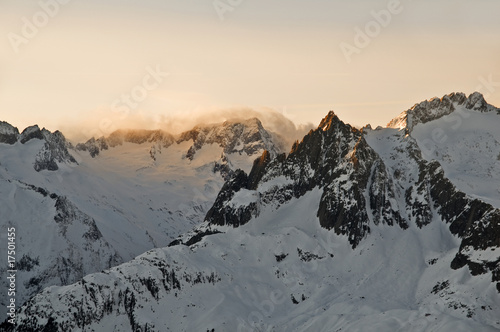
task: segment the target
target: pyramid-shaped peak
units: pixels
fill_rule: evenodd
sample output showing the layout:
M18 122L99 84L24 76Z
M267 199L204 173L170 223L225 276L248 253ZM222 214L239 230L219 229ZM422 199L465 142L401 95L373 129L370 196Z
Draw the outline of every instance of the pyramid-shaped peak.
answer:
M336 123L341 121L338 117L334 112L335 111L329 111L329 112L321 121L318 128L322 129L323 131L327 131Z

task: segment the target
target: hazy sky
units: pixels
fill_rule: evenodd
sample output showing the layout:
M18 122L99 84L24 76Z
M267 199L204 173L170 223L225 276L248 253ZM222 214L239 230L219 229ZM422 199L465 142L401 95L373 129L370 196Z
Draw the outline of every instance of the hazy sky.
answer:
M176 119L181 125L211 110L253 108L266 112L273 108L298 124L309 122L316 124L332 109L345 121L355 125L383 125L416 102L457 91L468 94L478 90L484 93L488 102L500 107L500 0L392 0L388 1L304 0L42 0L0 0L0 120L8 121L21 129L35 123L53 130L60 129L74 136L96 134L118 126L155 127Z

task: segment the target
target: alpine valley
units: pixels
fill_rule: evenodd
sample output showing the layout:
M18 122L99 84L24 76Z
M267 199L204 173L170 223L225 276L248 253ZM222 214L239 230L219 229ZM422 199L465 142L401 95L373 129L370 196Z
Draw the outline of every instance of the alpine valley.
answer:
M333 112L328 113L317 127L290 147L280 135L265 128L258 119L234 120L212 125L200 125L177 136L161 131L121 131L74 146L59 132L52 133L33 125L21 132L7 123L0 123L0 186L2 243L6 243L7 227L16 227L17 291L14 324L5 320L0 327L2 331L404 331L500 331L500 130L500 109L488 104L479 92L467 96L459 92L419 103L390 121L386 127L358 129L341 121ZM7 275L7 254L0 255L0 274ZM2 293L2 321L6 316L7 297ZM1 289L7 289L7 278L1 278Z

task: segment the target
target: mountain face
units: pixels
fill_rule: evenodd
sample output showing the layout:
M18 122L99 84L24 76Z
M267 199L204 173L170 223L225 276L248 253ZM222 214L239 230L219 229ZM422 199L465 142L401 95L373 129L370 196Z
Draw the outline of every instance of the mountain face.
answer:
M500 109L487 104L481 95L456 93L418 104L391 121L386 128L352 128L331 112L300 142L295 143L287 155L271 150L263 151L250 168L231 171L201 225L180 236L167 247L151 250L126 263L98 273L88 275L73 285L47 288L33 297L16 314L16 331L65 331L108 330L131 331L310 331L400 330L411 331L500 331L500 178L500 132ZM197 129L198 134L186 134L191 141L215 142ZM181 141L184 150L192 151L194 162L204 151ZM216 147L234 151L234 146L217 142ZM11 331L13 327L4 322L3 328Z
M214 165L215 170L221 173L225 178L238 168L248 169L248 161L235 156L241 156L245 159L261 153L265 150L274 155L281 153L285 148L283 141L277 134L267 131L258 118L252 118L244 121L226 121L220 124L199 125L190 130L174 136L159 130L118 130L106 138L102 137L98 139L93 138L86 142L77 145L76 149L82 151L88 151L92 157L96 157L101 151L128 143L142 144L151 143L150 154L151 158L156 161L157 154L161 154L162 148L167 149L174 144L180 145L185 143L190 145L183 157L192 162L196 154L202 152L204 147L215 145L222 149L219 160Z
M279 137L267 132L257 119L196 127L192 132L201 131L196 140L185 134L176 137L161 131L118 131L105 138L92 139L83 144L71 145L60 132L50 132L37 126L30 127L19 133L18 129L4 122L0 123L0 199L4 208L0 209L2 235L7 233L7 227L16 227L18 240L17 261L17 301L18 305L48 286L72 284L90 273L101 271L125 262L152 248L166 246L176 237L200 223L213 202L224 181L236 168L250 169L253 160L267 148L280 146ZM0 258L0 273L6 274L7 254ZM7 297L0 297L0 314L5 315ZM7 289L7 280L2 278L0 285ZM197 153L190 155L194 145ZM206 141L199 141L203 134Z
M487 104L482 94L475 92L468 97L462 93L454 93L444 96L441 98L433 98L429 101L425 101L414 105L411 109L402 113L388 124L387 127L392 128L405 129L406 133L411 132L414 127L420 123L426 123L443 117L456 111L459 113L463 110L471 110L483 113L493 112L497 109L494 106Z
M47 170L54 171L58 170L58 163L76 163L76 161L72 155L68 152L68 148L72 148L72 146L64 137L61 132L57 131L53 133L45 129L40 130L40 129L37 125L26 128L20 135L18 129L5 122L0 122L0 143L11 145L15 144L18 142L23 145L32 140L37 139L45 142L38 152L33 162L33 166L36 171ZM24 162L32 162L27 160Z

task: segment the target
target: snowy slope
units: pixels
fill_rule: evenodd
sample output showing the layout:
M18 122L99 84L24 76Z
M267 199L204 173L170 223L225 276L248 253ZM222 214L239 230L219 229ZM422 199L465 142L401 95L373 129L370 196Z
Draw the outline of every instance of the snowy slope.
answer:
M211 131L236 125L242 130L229 136L218 136L236 147L226 153L219 142L203 142L197 145L196 153L190 158L185 157L196 142L191 139L167 140L171 136L165 133L151 137L151 131L129 131L125 140L120 141L120 132L105 140L116 142L93 156L89 150L75 149L58 133L51 133L34 126L28 128L20 134L17 129L5 123L0 123L0 182L1 222L2 236L7 236L6 227L16 227L18 238L17 260L24 268L19 268L17 300L19 305L37 292L50 285L66 285L77 281L87 274L103 270L129 260L151 248L167 246L176 236L187 231L202 221L224 182L223 175L227 176L237 167L249 170L254 159L263 152L264 147L275 142L256 119L240 123L210 125ZM7 256L3 247L0 263L4 274ZM0 314L4 317L6 296L0 298ZM7 281L4 277L0 282L4 290ZM51 166L43 168L36 165ZM96 236L88 236L89 232Z
M500 208L500 130L500 109L488 105L481 94L475 93L468 97L460 93L455 93L440 98L436 98L417 104L411 109L402 113L389 123L389 127L402 129L416 140L424 158L429 161L434 160L438 161L442 166L446 175L458 189L472 196L478 198Z
M316 189L301 198L288 202L277 211L267 207L259 217L239 228L227 229L225 234L212 235L191 246L177 246L149 251L132 261L102 273L90 275L73 286L49 288L32 299L19 315L18 322L22 328L37 330L48 324L61 330L132 331L300 331L352 331L361 330L396 331L495 331L500 329L499 309L500 303L496 291L487 277L472 277L467 269L453 271L448 268L458 245L458 239L450 234L445 225L437 220L424 229L403 230L388 226L377 227L369 238L352 251L346 238L320 227L315 211L322 192Z
M332 112L287 155L273 155L265 151L249 171L237 171L230 174L201 225L181 236L167 248L151 250L129 262L103 272L89 275L71 286L48 288L33 298L17 314L18 331L48 330L165 331L387 331L500 331L500 210L495 206L496 194L490 190L473 192L464 187L475 176L480 178L498 170L498 164L487 164L467 169L467 156L482 157L475 149L485 153L484 162L496 153L494 140L497 136L486 123L497 121L497 111L479 95L454 94L418 104L391 122L388 128L358 130L342 122ZM457 113L464 111L483 126L473 131L474 124L464 124L460 130L469 140L462 144L454 132L439 122ZM451 139L435 147L436 155L425 151L426 140L436 127Z
M417 141L423 153L424 158L428 160L437 160L442 165L446 176L462 191L500 208L500 130L500 116L496 110L483 114L471 110L463 109L424 125L419 125L414 128L412 135Z

